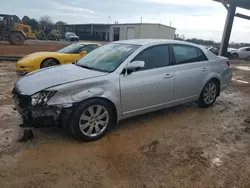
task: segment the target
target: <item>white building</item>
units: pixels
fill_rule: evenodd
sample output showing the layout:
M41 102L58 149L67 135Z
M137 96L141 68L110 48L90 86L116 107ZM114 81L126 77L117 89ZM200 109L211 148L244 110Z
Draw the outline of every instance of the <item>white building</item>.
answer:
M112 41L120 40L135 39L143 39L147 38L154 39L174 39L175 37L175 33L176 29L172 27L160 24L139 23L138 23L134 23L136 24L115 24L111 25L109 34L109 40Z
M135 23L133 24L80 24L64 25L59 27L55 27L58 29L63 33L70 31L71 32L75 32L80 38L80 40L105 41L113 41L131 39L144 39L148 38L153 39L174 39L175 37L175 31L176 29L172 27L160 24L140 23Z

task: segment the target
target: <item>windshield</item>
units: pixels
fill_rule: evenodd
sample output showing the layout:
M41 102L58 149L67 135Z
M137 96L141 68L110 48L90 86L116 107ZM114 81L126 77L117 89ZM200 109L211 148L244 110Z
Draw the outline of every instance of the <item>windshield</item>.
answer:
M138 45L124 44L108 44L96 49L78 61L77 64L78 66L87 67L93 69L107 72L111 72L115 70L121 63L139 47Z
M72 54L78 53L81 48L85 46L82 44L81 44L76 43L71 45L64 47L66 48L63 48L57 52L61 53L65 53Z

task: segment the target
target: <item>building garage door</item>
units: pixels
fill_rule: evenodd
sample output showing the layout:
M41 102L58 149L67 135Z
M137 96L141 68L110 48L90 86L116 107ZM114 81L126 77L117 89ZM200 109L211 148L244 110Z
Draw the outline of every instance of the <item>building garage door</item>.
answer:
M135 39L136 38L135 33L135 28L134 27L131 27L127 28L127 39Z

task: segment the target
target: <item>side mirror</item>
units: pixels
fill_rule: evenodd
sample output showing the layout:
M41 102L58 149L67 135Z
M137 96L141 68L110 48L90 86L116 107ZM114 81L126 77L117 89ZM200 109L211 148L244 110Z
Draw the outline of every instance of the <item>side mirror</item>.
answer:
M134 61L130 63L124 68L127 70L135 70L139 68L143 68L145 66L145 62L143 61Z
M82 51L83 52L79 52L81 53L79 54L83 56L87 54L87 51Z

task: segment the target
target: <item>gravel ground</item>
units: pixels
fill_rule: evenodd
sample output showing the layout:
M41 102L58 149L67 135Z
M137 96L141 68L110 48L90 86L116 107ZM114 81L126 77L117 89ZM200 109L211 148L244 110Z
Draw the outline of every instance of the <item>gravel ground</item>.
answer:
M208 109L200 109L193 104L189 104L176 107L126 120L120 123L114 130L98 141L90 143L81 143L75 140L67 133L55 128L34 130L35 138L27 143L18 143L17 140L22 131L18 126L20 119L19 115L14 111L11 96L11 91L14 82L17 77L14 70L16 64L3 61L0 66L0 187L7 188L59 188L63 187L76 188L84 187L91 188L105 187L110 188L114 187L171 188L177 187L190 188L220 187L227 188L250 188L250 124L245 121L250 115L250 64L243 62L233 62L234 79L229 88L223 92L214 106Z

